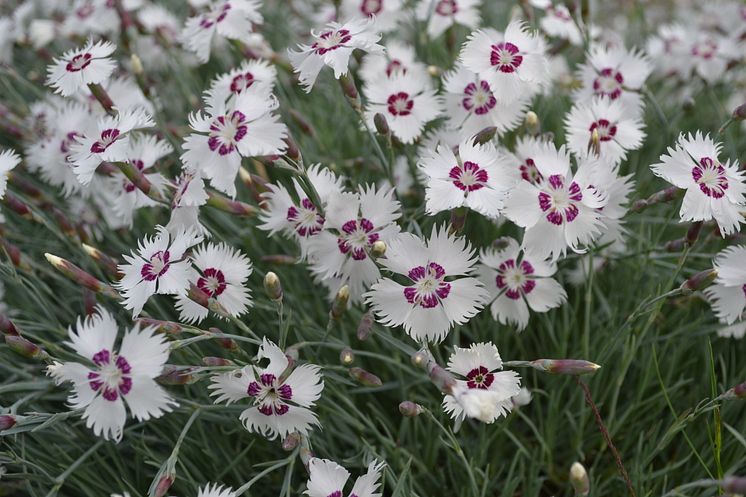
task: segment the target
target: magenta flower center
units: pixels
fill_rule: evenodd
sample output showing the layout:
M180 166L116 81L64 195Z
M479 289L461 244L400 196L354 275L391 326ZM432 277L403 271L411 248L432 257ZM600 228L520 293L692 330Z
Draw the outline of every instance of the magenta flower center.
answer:
M330 30L323 32L317 37L317 41L312 44L311 47L317 55L324 55L329 52L337 49L343 46L351 40L352 36L348 29L340 29L338 30Z
M543 181L543 177L536 166L534 160L528 157L523 164L519 167L522 179L532 184L537 184Z
M713 198L718 199L723 197L729 187L729 182L727 177L725 168L715 159L708 157L703 157L697 165L691 171L692 177L699 186L700 190L706 195Z
M316 208L310 199L304 197L298 206L292 206L288 208L286 216L287 221L292 225L294 230L302 237L312 236L320 232L324 225L325 219L318 213Z
M250 87L254 84L255 80L254 76L250 71L245 73L236 75L231 81L230 88L231 92L236 93L240 93L244 90Z
M714 57L718 48L718 44L713 38L707 38L702 41L696 44L692 47L691 52L694 57L699 57L703 59L708 60Z
M599 119L591 124L589 130L592 134L594 130L597 130L600 141L603 142L610 141L616 134L617 130L617 126L605 119Z
M610 68L604 68L594 80L593 83L593 90L595 95L606 96L613 100L617 98L622 94L624 78L620 72Z
M540 209L546 213L546 218L551 224L560 225L571 222L576 218L579 213L579 209L576 204L582 200L583 196L580 187L576 182L572 182L569 186L565 186L565 180L563 176L559 175L553 175L548 178L548 182L542 184L545 189L538 194L538 198Z
M481 189L486 186L488 179L488 175L487 171L474 162L467 161L461 166L455 166L450 170L449 175L455 186L466 193Z
M226 285L224 274L221 270L214 268L207 268L202 272L202 276L197 281L197 286L210 297L217 297L225 291Z
M86 68L90 64L92 57L90 53L85 53L76 55L66 64L66 71L71 72L78 72Z
M547 12L551 13L555 18L561 21L566 22L571 22L572 19L568 10L564 5L560 5L552 6L551 5L547 8Z
M456 0L439 0L435 8L435 13L441 16L452 16L456 14L459 9Z
M94 371L90 371L87 376L89 386L93 391L100 392L104 398L109 401L116 401L120 395L125 395L129 393L132 387L131 367L127 360L122 356L118 356L106 349L102 349L93 356L92 361L98 368Z
M265 373L260 375L258 381L252 381L247 388L247 394L254 399L256 405L258 403L258 411L266 416L275 415L283 415L289 411L289 405L285 402L293 398L293 392L291 386L280 382L274 374Z
M518 300L523 295L529 294L536 287L536 281L530 276L535 272L533 267L525 258L518 265L514 259L508 259L499 265L498 269L498 273L495 279L496 287L500 290L505 292L505 296L513 300Z
M368 16L374 15L380 13L383 9L383 0L363 0L360 6L360 11L364 14Z
M365 218L361 218L358 220L350 220L344 223L340 234L337 241L340 252L344 254L350 254L354 260L363 260L367 258L366 249L379 240L379 234L373 231L376 229L372 222Z
M388 108L389 113L394 116L405 116L410 115L414 105L413 99L405 92L399 92L389 96L387 100Z
M462 102L463 107L468 111L474 110L477 115L482 115L487 113L496 106L497 101L487 81L482 80L477 83L470 83L465 87Z
M208 13L200 20L199 26L204 29L208 29L221 22L225 19L231 7L230 3L225 3L224 5L214 8Z
M71 145L77 142L76 138L81 135L74 131L69 133L60 141L60 151L65 154L69 153Z
M473 369L466 375L467 381L467 385L469 389L488 389L494 380L494 374L491 373L487 367L479 365L481 366Z
M493 44L491 48L490 63L498 70L504 73L514 73L523 61L523 56L519 54L519 48L511 42L502 42L501 43Z
M99 140L95 142L91 145L90 150L93 153L102 153L106 151L120 136L120 131L115 128L107 129L101 132Z
M400 60L396 59L392 59L387 65L386 70L386 76L390 76L395 73L400 72L405 75L406 69Z
M429 262L426 267L418 266L413 268L408 272L408 276L414 284L411 286L405 287L403 292L406 299L409 303L421 306L426 309L436 307L440 301L448 297L452 285L444 280L446 275L443 267L434 262Z
M247 134L248 123L244 114L237 110L229 114L215 118L210 126L208 145L211 151L216 151L222 156L232 153L236 148L236 144L242 140Z
M155 280L167 272L170 266L170 253L167 249L166 251L158 251L151 256L149 262L144 264L141 270L141 275L144 280L149 281L153 281Z

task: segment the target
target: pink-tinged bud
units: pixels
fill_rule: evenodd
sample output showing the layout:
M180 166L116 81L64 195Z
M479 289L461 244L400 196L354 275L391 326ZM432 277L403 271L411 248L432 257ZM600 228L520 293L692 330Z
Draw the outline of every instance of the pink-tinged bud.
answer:
M665 244L664 249L667 252L679 252L683 250L687 246L687 242L685 238L680 239L672 240Z
M261 261L269 264L285 266L289 266L297 264L298 261L296 257L280 254L276 254L274 255L266 255L261 257Z
M378 387L382 385L381 379L375 375L361 368L357 367L353 367L349 369L349 375L359 383L365 386L374 387Z
M24 357L36 360L46 360L50 357L44 349L23 337L19 335L5 335L5 341L11 350Z
M49 263L69 279L93 291L115 299L119 298L118 292L108 285L95 278L95 277L68 261L52 254L45 253L45 256Z
M497 130L497 128L493 126L487 127L478 132L474 137L474 144L482 145L487 143L491 141L495 137Z
M106 91L100 84L96 83L89 83L88 86L92 94L101 105L106 112L110 115L116 115L116 111L114 109L114 103L109 95Z
M739 105L732 113L732 118L737 121L741 121L745 119L746 119L746 103Z
M314 128L311 124L301 113L296 110L291 108L289 109L289 113L294 122L295 122L303 133L311 137L316 137L316 133Z
M32 220L36 219L33 213L26 203L25 203L8 190L5 193L4 201L8 208L20 216L24 217L26 219Z
M399 410L401 414L405 417L415 417L423 412L423 407L420 405L411 401L404 401L399 404Z
M6 335L17 336L21 334L19 332L11 320L4 314L0 314L0 332Z
M391 131L385 116L379 112L374 115L374 124L377 131L380 135L385 136L389 136Z
M11 262L15 267L20 268L27 266L27 265L22 259L22 255L20 249L16 246L10 243L4 236L0 236L0 244L2 247L2 251L6 253Z
M449 234L459 233L463 228L466 222L467 210L465 207L459 207L451 211Z
M119 169L135 187L147 196L157 202L161 202L165 201L160 193L147 178L143 172L140 169L129 162L116 162L115 164Z
M330 317L334 320L339 320L347 309L350 295L349 287L347 285L343 285L338 291L332 304L330 312Z
M190 366L181 366L166 364L163 368L161 375L156 378L157 382L164 385L182 385L195 383L198 379L192 373L194 368Z
M149 318L139 318L137 321L141 327L155 327L157 332L161 333L174 335L179 334L183 331L183 327L179 324L175 322L169 321L165 321Z
M169 474L161 477L159 481L156 486L154 493L154 497L164 497L167 493L171 487L175 479L175 474Z
M279 302L283 299L283 291L280 279L274 272L269 272L265 275L264 282L264 288L268 296L272 301Z
M742 399L746 399L746 382L736 385L733 389L734 393L737 397Z
M282 446L283 450L289 452L293 450L300 444L301 440L301 435L297 432L291 433L282 440Z
M349 347L345 347L340 353L340 361L343 365L347 366L353 363L355 358L353 351Z
M746 494L746 477L738 476L731 476L725 478L722 483L722 486L725 491L730 494Z
M13 415L0 415L0 432L12 428L16 423L16 417Z
M590 491L590 481L585 467L580 462L574 462L570 469L570 481L575 492L575 497L586 497Z
M210 356L202 357L202 364L208 367L231 366L236 364L232 361L224 358Z
M691 247L695 244L699 237L702 228L703 222L698 221L692 223L687 232L685 239L687 246Z
M498 238L492 242L492 247L498 250L502 250L508 247L510 242L510 238L506 237L500 237L502 238Z
M205 308L209 308L209 295L201 289L195 284L191 284L187 295L189 299Z
M288 134L284 139L284 141L287 146L285 153L286 156L296 162L301 162L302 158L300 150L296 142L292 136Z
M232 351L236 351L240 348L238 344L233 338L218 338L217 341L220 346L225 349ZM209 331L215 334L223 334L223 331L218 328L214 327L210 327L208 331Z
M552 374L573 375L575 376L595 373L601 366L586 360L560 359L556 360L552 359L540 359L529 362L529 365L535 369Z
M256 215L256 208L246 203L230 199L213 191L209 191L208 196L207 205L208 205L222 211L230 213L234 215L245 217L252 217Z
M292 345L292 346L287 347L284 353L289 361L289 365L293 364L299 360L299 349L296 345Z
M442 392L446 394L451 394L456 386L457 385L455 377L449 372L436 363L434 360L431 359L427 367L431 381Z
M362 107L360 97L354 79L350 73L342 75L339 79L339 81L345 96L348 101L353 108L358 111L362 111Z
M373 315L369 310L363 314L358 325L356 335L359 341L363 341L367 340L370 336L372 331L374 320Z
M681 293L684 295L688 295L696 291L701 290L711 285L718 276L718 272L715 268L702 271L689 278L680 287Z

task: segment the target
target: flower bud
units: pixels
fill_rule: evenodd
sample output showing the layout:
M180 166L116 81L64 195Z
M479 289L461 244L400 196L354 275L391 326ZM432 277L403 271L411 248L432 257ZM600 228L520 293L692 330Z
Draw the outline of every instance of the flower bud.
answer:
M283 299L283 291L281 283L279 277L273 272L269 272L265 275L264 282L264 288L268 296L272 301L279 302Z
M175 479L175 474L171 473L172 474L163 475L158 482L154 491L154 497L164 497L172 485Z
M166 364L163 368L161 375L156 378L157 382L164 385L182 385L195 383L198 379L192 375L193 368L189 366L181 366Z
M211 356L203 357L201 361L203 365L208 367L219 366L231 366L236 364L233 361L223 358Z
M369 311L365 312L361 318L358 326L356 335L359 341L363 341L367 340L371 334L374 321L373 314Z
M731 476L725 478L722 483L723 488L727 493L732 494L746 494L746 477L736 476Z
M285 153L286 156L296 162L298 162L302 159L300 150L296 142L292 136L288 134L284 139L287 146Z
M361 368L357 367L349 368L349 375L359 383L365 386L374 387L378 387L382 385L381 379L375 375Z
M733 389L733 391L737 398L746 399L746 382L736 385Z
M348 73L341 76L339 80L341 86L344 94L346 98L352 107L357 110L362 111L362 107L360 97L354 79L350 73Z
M35 344L29 340L19 335L5 335L5 341L9 348L18 354L29 359L40 360L46 360L50 357L43 348Z
M130 59L132 72L136 75L140 75L143 74L144 70L141 59L138 55L133 53Z
M111 277L119 279L118 278L122 276L118 269L118 261L96 248L84 243L82 245L83 250L93 259L100 264Z
M269 264L278 265L289 266L294 265L298 262L297 258L288 255L280 254L276 254L270 255L261 256L261 261Z
M421 350L411 355L411 361L414 366L421 367L425 367L428 361L429 357L426 351Z
M15 326L11 320L4 314L0 314L0 332L6 335L14 335L16 336L20 334Z
M354 355L353 351L348 347L341 350L340 355L340 362L344 365L349 365L353 363L355 358Z
M0 432L12 428L16 423L16 416L8 414L6 415L0 415Z
M379 258L385 255L387 249L387 245L383 240L378 240L373 243L371 250L371 254L373 258Z
M183 331L183 327L179 324L175 322L169 321L164 321L150 318L146 318L142 317L142 318L137 319L137 323L144 327L155 327L157 332L174 335L179 334Z
M289 362L289 366L299 360L299 349L297 345L293 345L286 348L284 352Z
M602 366L585 360L561 359L557 360L551 359L539 359L530 362L529 365L535 369L552 374L573 375L581 375L594 373Z
M433 65L428 65L427 70L428 74L432 77L438 77L442 74L442 70L440 67Z
M529 110L526 114L525 119L525 123L527 127L531 130L533 130L537 128L539 124L539 120L538 115L534 112Z
M701 290L711 285L718 276L718 271L715 269L707 269L696 274L685 281L680 287L681 293L684 295L688 295L696 291Z
M118 292L108 285L100 281L90 274L68 261L59 257L49 253L45 253L45 257L52 266L73 281L97 293L103 294L116 299L120 298Z
M385 136L389 136L391 131L387 121L384 115L380 113L376 113L374 116L374 124L377 131L380 135Z
M401 414L405 417L415 417L423 412L423 407L415 402L409 401L404 401L399 404L399 410Z
M240 201L234 200L219 194L213 191L208 191L207 205L211 206L219 210L230 213L237 216L250 217L256 215L257 209L250 205Z
M314 138L316 137L316 133L314 128L308 120L299 112L292 108L288 110L291 117L296 123L302 132L307 135Z
M478 132L474 137L474 143L482 145L487 143L491 141L495 137L497 130L497 128L493 126L487 127Z
M732 115L733 120L740 121L746 119L746 103L739 105L733 112Z
M331 318L335 320L339 320L346 310L349 301L350 293L348 285L343 285L338 291L332 304L330 314Z
M218 338L217 341L220 346L225 349L232 351L236 351L240 348L238 344L233 338ZM223 334L223 331L216 327L209 327L208 331L215 334Z
M283 450L290 452L296 448L300 443L301 439L301 435L297 432L292 432L282 440L282 446Z
M584 466L579 462L574 462L570 469L570 481L575 492L575 497L586 497L590 491L590 484L587 472Z

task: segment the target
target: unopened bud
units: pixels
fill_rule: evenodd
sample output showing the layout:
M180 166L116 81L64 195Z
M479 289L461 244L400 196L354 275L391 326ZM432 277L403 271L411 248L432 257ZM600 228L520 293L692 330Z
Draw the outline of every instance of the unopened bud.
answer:
M595 373L601 366L592 362L584 360L562 359L539 359L529 362L530 366L541 371L553 374L572 375L582 375Z
M432 77L437 77L441 75L442 71L440 67L433 65L431 65L427 67L428 74Z
M492 247L498 250L502 250L508 247L510 242L510 238L506 237L500 237L502 238L498 238L492 242Z
M223 337L217 339L218 344L223 348L231 351L235 351L239 349L239 345L235 340L231 338L227 338ZM223 334L223 331L215 327L211 327L207 330L215 334Z
M312 137L316 136L315 130L308 120L299 112L293 108L289 109L289 113L291 117L296 123L300 129L303 133Z
M40 360L45 360L49 358L49 356L43 348L35 344L29 340L19 335L5 335L5 341L9 348L20 355L31 359Z
M45 257L52 266L73 281L97 293L100 293L116 299L119 298L119 295L113 288L97 279L95 277L68 261L52 254L45 253Z
M357 110L362 110L362 107L360 97L354 79L350 73L348 73L341 76L339 80L341 86L344 94L346 98L352 107Z
M686 113L688 113L692 111L695 107L695 100L691 97L685 97L682 103L682 110Z
M82 245L83 250L93 259L99 263L106 271L112 277L118 278L121 274L118 269L118 261L96 248L84 243Z
M284 353L287 358L289 362L289 366L295 363L299 358L299 349L296 344L291 346L287 347Z
M746 494L746 477L736 476L731 476L725 478L722 483L723 488L727 493L732 494Z
M0 431L8 430L13 427L16 423L16 416L7 414L9 415L0 415Z
M273 272L269 272L265 275L264 282L264 288L269 298L273 301L278 302L282 300L283 296L283 292L281 283L279 277Z
M382 385L381 379L375 375L361 368L357 367L349 368L349 375L359 383L365 386L374 387L378 387Z
M16 336L20 334L19 332L11 320L4 314L0 314L0 332L6 335L14 335Z
M235 364L234 362L228 359L217 357L211 356L207 356L202 358L202 364L207 367L226 366L231 366Z
M388 136L390 133L390 129L387 121L384 115L380 113L376 113L374 117L374 124L376 129L378 133L384 136Z
M584 466L578 462L574 462L570 469L570 481L575 492L575 497L584 497L588 495L590 491L590 484L587 472Z
M495 126L491 126L483 129L477 133L474 137L474 144L484 144L490 142L495 136L497 132L497 128Z
M718 276L718 272L715 268L702 271L689 278L680 287L681 293L684 295L688 295L696 291L701 290L711 285Z
M206 204L217 209L237 216L248 217L254 216L257 212L256 208L246 203L228 198L213 191L209 191Z
M349 301L350 293L348 285L344 285L338 290L331 307L330 316L335 320L339 320L346 310Z
M373 243L371 250L371 255L375 258L379 258L386 254L387 246L385 242L381 240L377 240L377 241Z
M423 412L423 407L415 402L409 401L404 401L399 404L399 410L402 415L406 417L413 417L417 416Z
M686 243L690 248L694 245L699 237L703 223L702 221L698 221L692 223L688 230L685 239Z
M171 487L175 479L175 474L169 474L161 477L156 486L154 493L154 497L164 497Z
M141 59L138 55L133 53L130 59L132 72L136 75L143 75L144 70Z
M745 119L746 119L746 103L744 103L736 108L733 112L732 114L732 118L737 121L741 121Z
M285 155L294 161L298 163L301 159L301 155L300 150L292 136L288 134L284 139L287 146L285 153Z
M138 318L137 322L143 327L154 327L156 332L175 335L181 333L183 330L183 326L175 322L169 321L165 321L149 318L143 318Z
M426 365L429 358L427 352L421 350L411 355L411 360L412 364L418 367L423 367Z
M593 128L589 142L588 147L589 152L590 152L597 157L600 156L600 146L601 142L599 133L597 128Z
M261 261L264 262L275 265L294 265L298 262L297 258L292 256L281 254L276 254L274 255L269 255L261 256Z
M746 382L744 382L732 388L736 397L743 399L746 399Z
M189 366L181 366L166 364L163 368L161 375L156 378L156 381L164 385L182 385L195 383L198 379L192 374L193 368Z
M526 112L525 120L526 126L532 128L538 126L539 122L538 116L535 112L531 111Z
M301 435L297 432L291 433L282 440L282 446L283 450L290 452L296 448L300 443L301 439Z
M363 341L367 340L371 334L374 321L373 315L369 310L363 314L358 325L356 336L357 336L358 340Z
M353 351L349 348L344 348L340 353L340 362L344 365L348 365L352 364L355 358L354 355Z
M452 210L450 218L449 234L453 234L461 232L461 231L465 225L467 213L466 207L459 207Z

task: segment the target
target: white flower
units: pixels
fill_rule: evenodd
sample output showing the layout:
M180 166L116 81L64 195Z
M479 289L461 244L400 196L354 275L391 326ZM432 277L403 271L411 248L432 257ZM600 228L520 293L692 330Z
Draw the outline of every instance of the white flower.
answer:
M236 497L235 491L233 491L230 487L218 486L218 484L213 484L212 486L209 484L204 487L205 488L200 488L197 497Z
M130 141L130 148L128 152L126 161L143 173L145 177L156 191L163 194L167 181L160 173L151 171L156 162L173 151L171 145L164 140L159 140L153 135L136 135ZM105 178L105 184L113 199L112 208L125 226L132 227L134 212L139 208L159 205L139 189L122 173L117 171L112 176Z
M13 150L5 150L0 152L0 199L4 198L7 187L7 182L10 171L16 167L21 161L20 156Z
M489 82L481 78L459 63L455 69L444 74L443 83L446 93L444 97L449 126L453 128L459 128L463 137L472 136L489 127L496 127L498 136L519 126L531 101L527 96L508 101L498 100Z
M308 254L311 270L323 279L332 278L338 279L340 286L346 283L349 287L351 301L356 302L371 285L379 279L380 272L370 253L373 244L378 241L384 241L387 245L400 233L400 228L395 222L401 215L399 202L393 199L394 190L390 188L379 190L372 186L360 187L357 193L338 193L331 196L325 209L326 215L323 231L309 239Z
M492 143L482 145L474 144L473 138L467 138L458 146L458 158L449 147L439 145L435 151L430 151L418 161L419 168L427 179L426 198L426 212L430 215L460 207L467 207L491 218L497 218L510 188L517 181L517 175L506 166Z
M56 362L47 368L47 373L53 377L57 384L68 381L73 383L73 392L67 399L73 409L85 408L83 415L87 427L92 429L96 435L108 439L121 440L126 418L125 403L134 418L141 421L157 418L170 411L177 404L153 379L160 375L169 353L169 346L162 335L155 335L155 328L140 329L138 324L124 335L118 352L114 349L118 331L117 323L111 314L99 307L94 314L83 320L78 318L75 332L71 326L68 331L69 339L68 346L86 360L87 364L75 362Z
M345 485L350 475L348 471L334 461L314 457L308 462L309 477L307 489L304 493L310 497L342 497ZM382 497L381 493L377 491L380 485L380 479L385 463L374 460L368 465L367 473L357 478L350 492L348 497Z
M438 37L442 34L449 28L457 24L473 29L477 28L481 21L479 10L481 4L481 0L420 0L417 5L415 13L418 20L423 21L427 21L427 33L432 38Z
M247 398L252 399L253 406L243 411L239 418L249 432L257 432L270 439L275 439L278 435L282 438L295 431L307 436L313 425L319 425L316 415L309 409L319 399L324 386L319 367L311 364L303 364L293 367L292 372L288 374L290 364L288 359L280 348L265 337L257 355L257 360L268 359L269 363L266 367L250 366L231 372L212 376L212 383L208 388L214 391L210 394L216 397L215 403L224 402L228 404Z
M447 369L461 378L457 380L453 395L446 395L443 401L443 409L459 422L463 421L466 417L472 417L489 424L510 412L513 406L512 397L520 393L520 376L512 371L497 371L502 369L502 361L496 346L490 342L484 343L472 343L469 348L454 347L454 351L450 356Z
M252 304L250 291L245 285L248 278L252 271L251 261L238 251L223 243L217 245L209 243L194 250L191 259L198 272L193 272L190 282L204 292L208 297L216 300L230 315L237 317L246 312ZM181 320L190 323L199 322L208 316L208 309L193 301L184 294L179 294L176 298Z
M728 66L729 61L743 59L743 47L740 42L728 37L706 32L699 32L694 36L686 38L689 43L688 57L682 58L681 61L686 73L699 76L707 82L711 84L722 79Z
M359 73L362 80L367 83L372 83L382 78L390 77L394 74L399 73L415 72L427 75L427 66L423 63L418 61L414 47L395 40L392 40L385 45L385 51L368 53L363 58Z
M73 163L73 170L81 185L89 185L98 166L104 161L111 162L126 161L129 148L130 131L152 127L156 124L145 110L138 108L132 108L117 114L116 116L106 116L100 119L95 129L82 136L74 136L75 142L70 144L70 154L68 160Z
M320 213L319 209L308 196L298 181L293 179L294 188L292 193L282 185L267 184L268 191L263 194L264 209L260 214L261 223L258 227L273 234L279 232L298 241L303 254L307 252L308 240L321 232L325 224L325 219ZM343 180L328 169L318 164L309 167L306 171L309 180L318 194L322 209L325 209L328 202L331 197L342 192L342 187Z
M597 97L590 104L576 103L565 118L565 123L567 146L577 157L583 158L596 157L613 167L626 158L627 151L639 149L642 145L645 137L644 124L641 119L628 116L621 102ZM598 133L598 145L592 145L594 132Z
M346 19L361 18L375 18L375 28L381 32L387 32L395 30L403 16L402 10L404 2L403 0L342 0L340 7L340 18Z
M186 172L180 175L176 180L174 185L176 189L171 205L171 217L166 227L169 232L174 235L182 231L188 231L192 230L204 236L209 237L210 233L199 221L199 207L205 204L208 199L208 195L205 190L203 179L190 173Z
M581 65L578 71L578 78L583 84L574 94L575 101L591 103L595 96L620 101L625 112L634 118L641 115L644 105L640 90L653 69L653 65L647 56L636 50L628 50L622 47L609 49L601 47L591 51L585 63Z
M746 175L738 169L738 164L729 160L722 164L718 158L723 145L698 131L695 135L680 135L674 148L668 147L667 154L661 155L660 162L651 166L653 173L678 187L686 190L680 212L681 221L707 221L715 218L723 237L740 230L740 223L744 223L743 216L740 212L746 204Z
M530 0L529 3L534 7L545 10L545 14L540 21L540 26L547 35L568 41L573 45L577 46L582 45L583 41L582 35L576 23L573 19L567 7L561 3L554 4L550 1L536 0Z
M209 60L212 42L216 34L228 39L246 41L252 32L253 25L262 23L263 19L259 9L262 3L258 0L218 0L210 3L209 10L190 18L186 21L182 36L183 43L187 49L195 53L201 62L205 63Z
M277 71L269 62L260 59L244 61L240 66L227 73L221 74L212 81L210 92L215 95L215 99L227 99L231 98L235 99L239 94L246 92L254 92L261 98L265 98L266 93L271 93L277 78ZM234 103L232 100L229 105Z
M47 69L48 77L46 84L52 87L58 93L64 96L69 96L75 94L89 84L100 84L107 80L116 67L116 63L109 57L117 47L110 42L102 41L94 44L92 39L89 39L86 45L82 48L71 50L65 53L61 58L55 59L53 64L49 65Z
M480 282L475 278L466 276L472 272L476 259L466 240L448 235L447 229L434 227L430 237L427 241L409 233L404 233L389 244L385 258L378 259L382 266L393 273L408 277L408 284L404 286L389 278L385 278L376 283L366 295L366 301L375 313L378 321L387 326L403 326L406 332L418 342L432 341L441 342L454 324L463 324L481 310L488 294Z
M355 49L359 49L369 53L383 52L383 47L377 43L382 36L374 30L376 24L372 18L357 18L342 24L331 22L319 33L312 32L313 43L309 45L299 45L299 51L288 50L288 55L295 71L299 76L299 81L306 91L310 92L321 70L325 65L331 67L334 71L334 77L338 79L348 72L349 59Z
M490 308L493 318L504 324L513 324L519 332L526 328L529 320L529 308L535 312L546 312L561 305L566 301L567 295L563 287L551 276L557 271L556 264L522 253L518 244L513 238L506 238L507 246L499 250L493 248L483 249L480 253L480 261L479 272L481 281L490 292L492 301Z
M378 112L385 117L393 135L405 144L413 143L416 138L420 136L426 124L435 119L441 114L441 100L436 95L436 91L431 88L427 75L417 72L397 72L386 78L382 78L366 84L363 91L368 98L368 102L365 111L370 128L374 127L374 117Z
M603 225L601 214L596 210L607 203L605 195L588 183L589 167L580 167L574 176L570 169L570 154L563 145L558 151L553 144L547 143L533 158L534 164L544 181L534 184L527 181L520 181L512 191L505 203L503 214L519 226L526 228L523 241L523 249L540 259L551 257L553 261L565 254L567 247L577 252L582 252L581 245L588 245L599 234Z
M717 332L719 337L728 338L742 339L746 334L746 317L742 321L734 323L734 324L720 328Z
M684 63L683 58L689 57L686 53L686 41L689 37L687 31L683 26L676 24L666 24L659 27L656 34L648 39L646 45L646 51L655 61L655 70L660 74L664 76L668 76L672 74L676 74L680 75L686 71L688 64Z
M714 284L705 289L704 292L711 304L718 318L729 325L744 319L743 313L746 308L746 263L746 246L740 245L726 248L717 255L714 261L714 267L719 272Z
M206 99L206 114L199 113L190 115L189 120L191 128L196 131L185 138L181 158L187 171L196 172L210 181L212 186L232 197L236 194L235 179L239 169L242 157L248 157L279 154L287 148L283 140L287 134L286 127L274 112L279 106L276 98L270 94L257 95L251 92L242 92L235 97L232 105L228 105L222 96L208 92Z
M510 102L518 98L535 94L541 86L548 83L550 79L544 44L539 36L528 31L525 24L514 20L507 27L504 34L491 29L478 30L471 34L461 50L460 58L464 66L489 83L493 93L499 101Z
M132 251L131 256L123 255L127 263L118 266L119 270L124 276L115 285L122 293L124 298L123 303L125 308L132 310L134 318L139 315L146 301L154 294L163 294L178 295L186 292L189 285L189 278L191 274L191 264L185 254L188 248L202 241L202 236L197 234L193 231L183 231L175 235L171 236L163 226L157 226L157 235L151 238L147 236L139 242L137 252Z
M516 139L514 155L516 159L514 164L518 171L522 180L526 181L532 184L536 184L541 182L545 179L537 169L534 159L535 156L542 154L544 149L547 145L547 141L539 137L527 136L521 136Z

